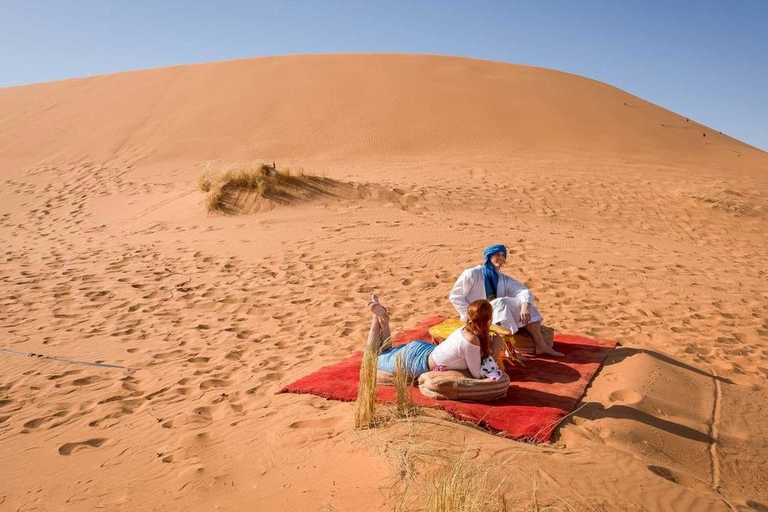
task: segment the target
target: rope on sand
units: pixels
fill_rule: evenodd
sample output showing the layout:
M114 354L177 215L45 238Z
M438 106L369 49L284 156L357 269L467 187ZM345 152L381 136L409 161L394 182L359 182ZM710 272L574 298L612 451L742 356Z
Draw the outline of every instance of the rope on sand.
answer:
M122 369L134 372L135 368L124 366L104 363L83 361L71 360L48 356L41 354L29 352L21 352L13 350L0 348L0 353L4 353L19 356L41 359L45 359L61 363L81 365L109 368Z

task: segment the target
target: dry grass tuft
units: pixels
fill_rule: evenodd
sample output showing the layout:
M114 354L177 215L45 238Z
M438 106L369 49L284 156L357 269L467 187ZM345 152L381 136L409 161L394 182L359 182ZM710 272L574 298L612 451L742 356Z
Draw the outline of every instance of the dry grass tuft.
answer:
M279 197L287 195L289 190L302 190L316 193L321 192L317 185L326 180L309 176L302 169L298 172L294 172L289 168L278 170L274 164L254 163L245 165L234 166L218 169L207 167L201 173L198 178L198 183L200 190L206 193L205 205L209 212L226 210L226 201L229 194L237 189L254 192L260 197Z
M398 399L394 405L378 411L375 402L378 350L366 348L361 365L358 397L355 406L355 428L368 429L387 426L392 427L398 432L393 440L382 440L380 431L372 438L380 442L391 463L393 480L389 487L389 500L396 512L424 511L429 512L535 512L575 510L564 500L548 491L543 503L534 468L531 476L523 475L515 459L521 454L531 453L537 446L521 443L519 452L501 461L485 458L480 448L469 448L465 445L446 445L444 441L435 440L431 434L434 425L430 423L430 433L422 431L424 417L414 413L418 408L413 404L410 386L412 382L401 356L396 359L395 380Z
M441 445L423 441L423 436L408 436L407 440L398 447L395 460L398 479L392 487L392 494L395 499L394 509L398 512L424 511L429 512L503 512L512 510L502 488L506 483L505 477L497 478L505 472L497 466L482 465L477 456L479 450L463 448L458 453ZM514 510L527 510L527 505Z
M405 367L405 363L402 354L398 354L396 358L394 377L394 386L396 390L396 398L395 417L403 418L408 417L416 413L416 408L413 401L413 397L411 387L413 383L413 379Z
M482 456L482 451L479 447L451 446L432 438L420 428L419 416L397 423L408 430L394 442L389 441L387 451L392 465L394 481L389 490L395 512L413 512L417 511L438 512L448 511L467 512L481 511L486 512L562 512L576 510L567 501L556 495L552 489L545 492L546 497L542 498L535 467L522 471L520 456L534 455L535 447L525 444L520 444L520 450L501 460Z
M506 500L500 500L499 487L492 485L488 469L483 468L476 462L470 461L466 451L454 461L449 462L439 469L427 486L425 499L427 512L485 512L499 510L499 505L503 504L506 509Z
M200 190L204 192L208 192L216 178L217 172L210 168L208 165L200 174L198 178L198 182Z
M375 427L377 423L377 419L375 409L375 400L377 376L378 351L367 347L364 352L360 369L359 380L358 395L355 405L355 428L363 429Z
M407 426L407 433L395 442L389 452L392 465L393 472L398 482L407 486L418 478L419 468L432 463L436 458L436 450L429 441L424 441L421 431L418 427L414 417L412 417L399 424Z
M693 189L680 189L676 192L681 196L709 205L710 208L727 212L739 216L755 217L761 214L761 208L755 205L750 196L742 192L732 189L726 187L722 182L717 181L708 187L697 187Z

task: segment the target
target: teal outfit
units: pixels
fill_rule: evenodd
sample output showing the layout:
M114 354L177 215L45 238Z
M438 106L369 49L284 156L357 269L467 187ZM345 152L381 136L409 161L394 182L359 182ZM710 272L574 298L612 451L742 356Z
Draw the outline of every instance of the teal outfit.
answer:
M422 374L430 371L429 366L429 357L436 345L426 341L416 340L406 344L384 350L378 357L378 369L390 373L394 373L397 359L400 354L403 358L404 365L408 373L412 378L416 378Z

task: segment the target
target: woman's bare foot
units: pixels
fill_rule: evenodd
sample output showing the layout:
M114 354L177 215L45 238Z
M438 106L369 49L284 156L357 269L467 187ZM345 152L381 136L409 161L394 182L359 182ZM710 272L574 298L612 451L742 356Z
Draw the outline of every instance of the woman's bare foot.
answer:
M389 321L389 317L387 309L381 304L377 295L373 293L370 294L370 299L366 306L374 315L378 317L380 321Z
M375 350L378 354L391 346L391 333L389 323L390 318L386 308L379 302L378 296L372 293L369 302L365 305L372 313L371 326L366 344L367 349Z

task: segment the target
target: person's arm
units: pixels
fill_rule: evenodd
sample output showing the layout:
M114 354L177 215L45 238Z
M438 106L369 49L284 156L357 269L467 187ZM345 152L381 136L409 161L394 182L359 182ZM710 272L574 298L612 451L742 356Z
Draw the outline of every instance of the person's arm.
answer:
M471 269L463 271L455 283L449 295L449 300L453 305L459 314L462 321L466 320L469 303L467 299L470 289L474 285L472 277Z
M534 297L531 291L522 283L510 277L505 275L505 296L514 297L518 299L522 303L534 304Z
M481 354L482 354L477 337L473 335L472 340L462 346L462 350L468 370L474 378L479 379L484 378L481 369Z
M492 351L492 356L494 360L497 359L501 351L505 349L505 344L502 337L499 335L491 332L490 336Z

